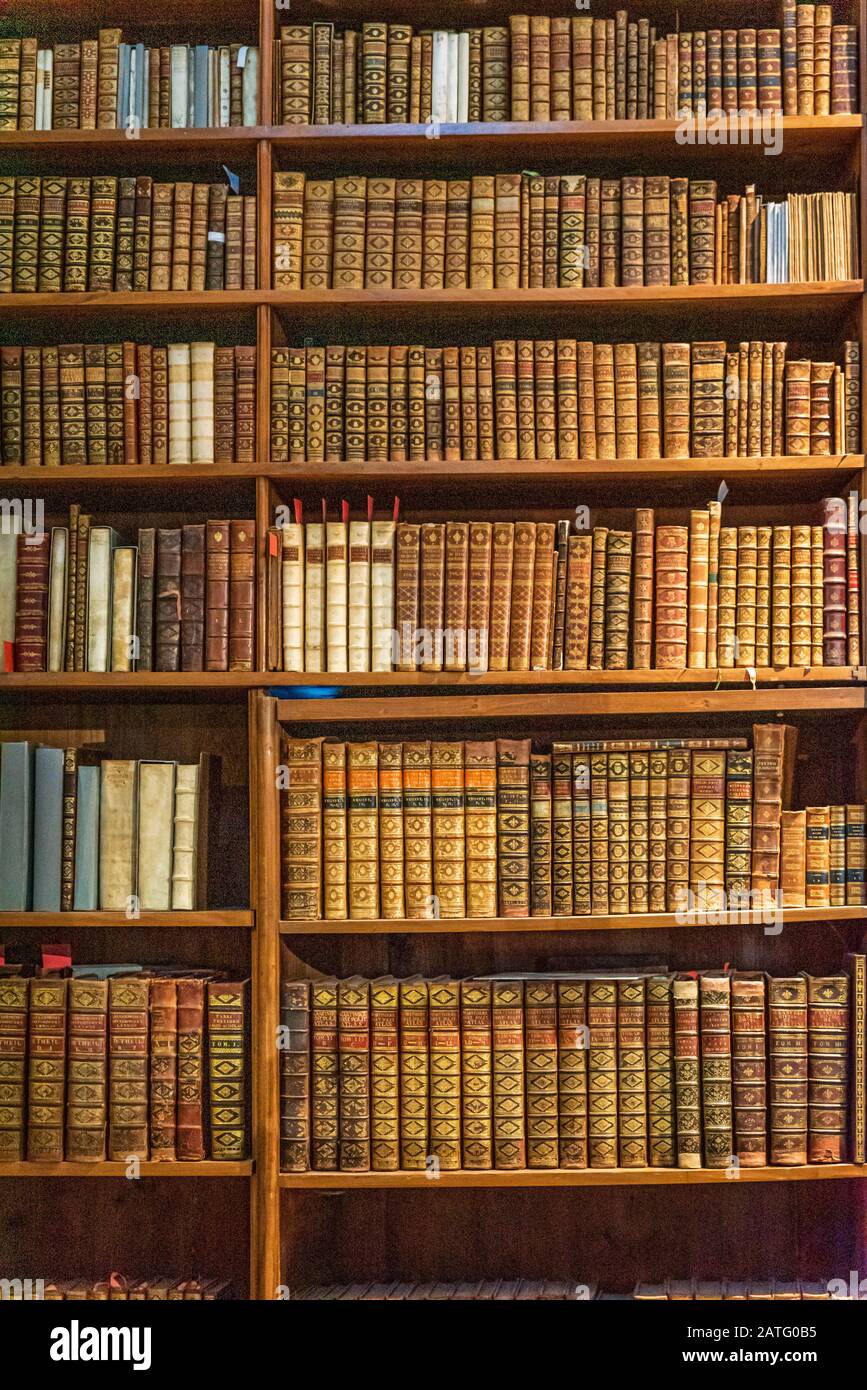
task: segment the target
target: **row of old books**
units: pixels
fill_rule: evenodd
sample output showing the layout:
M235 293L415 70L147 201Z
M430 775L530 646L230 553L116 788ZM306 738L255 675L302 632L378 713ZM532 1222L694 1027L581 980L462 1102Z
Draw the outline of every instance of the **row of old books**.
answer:
M107 1278L94 1280L91 1276L76 1276L69 1278L44 1277L0 1279L0 1301L207 1301L233 1299L234 1295L231 1282L217 1278L133 1277L113 1271Z
M602 343L565 338L544 340L500 340L485 346L364 345L344 344L271 348L271 460L277 462L640 458L745 457L861 452L860 342L845 342L843 364L788 357L786 342L674 342Z
M530 739L342 743L323 738L283 739L281 755L281 872L283 917L288 920L388 920L675 913L686 921L710 913L796 906L859 905L865 896L864 804L818 808L783 818L791 805L796 729L790 725L755 725L751 744L746 738L659 738L557 742L538 752Z
M507 173L448 179L348 175L331 179L311 178L300 172L276 171L273 176L273 283L275 289L296 290L304 288L485 289L624 287L741 283L778 283L853 279L859 274L857 194L842 191L761 195L749 184L745 194L719 198L716 180L644 175L605 178L563 174Z
M560 521L451 519L443 521L350 520L345 503L340 521L295 522L271 529L269 550L279 562L279 583L268 559L268 627L274 638L269 668L309 672L414 671L676 670L860 665L859 499L853 491L848 498L825 498L816 523L723 525L723 505L715 499L689 512L688 524L658 523L653 508L639 508L618 527L591 523L590 511Z
M359 29L337 30L331 22L282 26L274 49L274 121L287 124L524 121L660 118L711 111L808 115L857 111L857 25L833 22L833 6L782 0L781 27L666 32L646 18L631 19L624 8L611 18L511 15L506 24L453 30L414 28L410 24L368 21Z
M31 533L0 534L0 629L5 671L150 671L252 670L254 665L256 544L254 520L223 519L166 528L139 527L135 543L123 544L114 526L98 524L76 504L71 504L69 524Z
M592 1283L579 1283L574 1280L550 1279L494 1279L485 1280L413 1282L409 1281L360 1281L350 1284L323 1283L303 1285L291 1292L293 1301L579 1301L613 1299L730 1300L848 1300L860 1297L858 1293L838 1291L839 1280L816 1281L771 1279L750 1281L670 1280L658 1284L644 1283L637 1284L631 1296L603 1293Z
M256 197L231 192L227 183L157 182L150 176L0 175L0 293L159 290L192 291L255 288L257 246Z
M15 967L0 968L0 1041L3 1045L4 1105L0 1111L0 1162L41 1161L167 1161L236 1160L246 1157L249 1049L246 1034L246 986L213 970L171 966L85 965L29 974Z
M15 466L178 464L253 462L255 458L256 346L223 346L210 342L151 344L126 342L0 347L0 464Z
M220 783L219 760L205 753L192 765L163 760L108 759L88 749L37 746L30 742L9 741L0 745L0 910L13 911L109 910L123 912L133 921L141 911L195 910L208 908L209 835L216 830Z
M122 29L101 29L97 38L41 46L38 37L0 39L0 130L125 129L132 136L141 128L225 127L257 125L258 99L258 48L237 43L218 46L181 44L157 47L121 42Z
M560 1168L637 1168L726 1169L864 1161L864 955L852 955L845 974L776 978L757 972L710 971L675 973L624 969L616 973L536 974L450 979L351 978L287 982L281 987L285 1049L281 1057L281 1161L285 1170L361 1171Z

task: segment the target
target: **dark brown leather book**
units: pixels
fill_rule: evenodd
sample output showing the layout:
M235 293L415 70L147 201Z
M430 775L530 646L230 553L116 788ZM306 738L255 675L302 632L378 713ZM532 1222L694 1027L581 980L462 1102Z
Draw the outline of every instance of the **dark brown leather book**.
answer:
M181 602L181 564L182 534L180 528L162 528L157 531L156 546L154 670L171 672L180 670Z
M180 607L181 627L181 670L186 671L201 671L203 667L205 620L205 524L193 524L182 527L182 539L180 587L181 595Z
M177 1154L176 1141L176 1118L178 1094L178 1018L177 995L178 981L170 977L151 980L150 993L149 1132L151 1160L157 1162L175 1160Z
M230 525L229 633L228 655L229 670L252 670L254 662L256 543L255 521L251 520L233 520Z
M138 550L136 631L138 638L138 653L136 669L140 671L151 671L153 667L153 640L156 533L155 528L140 528L138 532Z
M46 529L42 535L19 535L17 543L17 579L15 617L15 670L21 672L41 672L46 670L47 618L48 614L48 583L50 548L50 531Z
M202 979L180 978L177 982L178 1080L176 1128L176 1150L178 1160L199 1161L205 1158L204 1128L204 993L205 983Z
M281 995L280 1106L280 1166L283 1171L307 1171L310 1167L311 1146L310 1141L310 1064L311 1056L310 1021L310 981L283 982Z
M228 520L208 521L206 528L207 573L206 592L205 641L205 670L228 670L229 634L229 584L230 528Z

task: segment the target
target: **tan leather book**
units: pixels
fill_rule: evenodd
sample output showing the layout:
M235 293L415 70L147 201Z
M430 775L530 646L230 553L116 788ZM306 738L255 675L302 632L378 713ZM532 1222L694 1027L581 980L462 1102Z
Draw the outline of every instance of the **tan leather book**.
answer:
M640 978L636 980L621 979L617 981L617 1049L618 1158L620 1168L648 1167L647 1055L645 1033L645 982Z
M472 177L470 191L469 286L473 289L490 289L495 287L495 178L487 176Z
M649 753L648 776L648 911L653 912L664 912L666 908L666 872L668 797L668 754L666 750L653 750Z
M699 1001L699 983L694 977L675 976L672 985L674 1044L674 1065L678 1168L695 1169L702 1167L702 1142L700 1100Z
M847 905L858 905L864 902L865 894L864 880L865 874L865 814L864 807L859 805L846 805L846 897Z
M531 753L530 760L530 916L551 916L552 910L552 753Z
M629 858L628 903L630 913L646 913L649 909L649 772L650 756L649 751L637 750L629 754Z
M350 920L376 919L379 915L379 844L378 821L378 747L375 742L347 744L347 877Z
M403 786L406 916L412 918L429 918L434 916L432 862L431 749L430 741L404 742L403 753Z
M301 289L306 258L304 254L305 233L313 238L312 216L309 232L307 232L308 212L304 173L275 171L273 178L273 288L293 290Z
M775 666L786 667L792 665L791 646L792 596L792 528L788 526L774 526L773 531L771 614L771 647L772 661Z
M313 77L312 56L312 26L308 24L281 26L279 34L280 50L279 68L280 78L282 124L309 124L311 119L311 102Z
M591 456L603 459L613 459L617 457L614 358L612 344L595 344L593 350L593 366L595 401L595 453ZM579 411L581 402L581 387L582 363L581 347L579 343Z
M399 982L399 1109L400 1167L407 1170L424 1169L428 1152L429 1096L428 1051L428 982L416 976Z
M489 661L492 561L492 539L493 527L491 522L470 522L469 532L468 587L467 612L467 668L475 672L487 671Z
M457 461L462 457L461 448L461 411L460 358L459 349L447 347L442 351L442 408L443 458L448 461Z
M613 980L592 979L588 981L587 1022L589 1036L588 1053L588 1158L590 1168L616 1168L618 1159L617 1062L617 982Z
M461 1166L466 1169L491 1169L493 1165L493 1094L491 1007L492 983L484 980L462 980L460 984L461 1063Z
M661 457L660 404L660 345L656 343L638 343L636 347L637 355L638 433L638 458L657 459Z
M430 1136L430 1153L439 1168L445 1170L459 1169L461 1162L460 1122L461 1118L461 1046L460 1023L460 981L438 980L429 981Z
M601 845L594 843L592 847L594 861L595 880L600 886L604 883L607 894L607 907L600 901L596 911L617 915L628 914L630 906L630 753L612 752L607 758L607 845L603 851ZM601 833L601 815L597 829ZM593 765L591 761L591 778L593 773Z
M780 816L781 834L780 887L783 908L806 906L806 889L807 837L806 810L794 811L782 811Z
M717 636L717 665L723 669L733 668L735 664L738 569L738 530L734 527L721 527L719 541L718 629ZM768 547L770 542L770 527L768 531Z
M667 865L666 869L667 887L667 910L676 912L688 909L690 862L691 770L691 753L685 749L669 749L668 756L667 800L666 806L667 822Z
M780 815L790 802L798 730L788 725L759 725L753 727L755 778L753 813L754 829L752 859L751 890L756 894L776 896L779 887L780 865Z
M348 917L347 878L347 798L346 743L326 742L322 744L322 844L323 866L323 915L327 920L344 920Z
M281 757L286 784L281 788L281 858L282 916L288 920L319 920L322 916L322 746L325 739L287 739L281 743Z
M807 1163L808 1097L808 1005L806 977L768 978L770 1165L798 1166Z
M370 987L370 1069L371 1091L371 1166L374 1171L395 1171L399 1168L400 1150L398 1022L399 1010L399 981L390 977L372 980Z
M345 1171L368 1171L371 1161L370 1128L371 1081L370 1070L370 982L357 976L337 982L337 1015L340 1115L338 1152L340 1170Z
M467 665L467 645L470 523L453 521L445 525L445 571L443 669L450 671L464 671Z
M694 750L692 754L691 786L690 863L690 887L696 911L702 912L718 910L724 899L725 883L725 819L726 753L708 750Z
M584 532L568 537L568 564L566 580L564 660L564 670L588 669L592 576L593 538L591 533Z
M808 1139L807 1158L809 1163L839 1163L848 1161L848 1065L850 976L843 973L825 977L807 976L808 1017Z
M728 901L734 906L747 900L750 888L752 825L753 753L730 750L726 755L725 814L725 887Z
M815 102L816 26L817 5L812 4L798 6L796 11L797 73L797 85L798 115L816 115Z
M520 200L521 174L505 174L494 176L494 269L493 288L518 288L520 283L521 232L520 225ZM472 207L471 244L471 270L474 243L480 229L476 199L474 195ZM473 186L479 181L473 179Z
M493 379L494 389L494 412L496 447L496 457L503 459L518 459L518 411L516 343L512 341L499 341L494 343Z
M571 916L573 912L573 807L572 756L570 744L552 743L552 910L554 916Z
M532 609L530 631L529 670L548 670L551 664L552 624L554 609L555 549L555 523L539 522L536 526Z
M378 777L380 915L386 919L403 918L405 914L404 883L404 841L402 743L379 743Z
M467 741L464 746L465 765L464 769L466 810L466 871L467 915L471 917L495 917L497 913L497 753L495 740L487 741Z
M601 526L595 526L592 533L592 561L590 581L590 612L588 658L588 668L593 669L604 669L606 601L606 582L609 528Z
M557 1106L559 1137L558 1166L562 1168L586 1168L588 1164L588 1095L586 1029L587 1025L587 982L583 980L556 981L557 999Z
M310 1166L315 1171L335 1171L338 1165L339 1121L339 1076L337 982L332 979L318 979L311 983L310 1042L311 1104L311 1127Z
M515 535L515 522L494 522L492 528L490 628L488 669L492 671L504 671L509 669L511 608Z
M812 640L812 572L811 527L807 525L794 525L791 529L790 611L791 629L790 663L794 666L809 666L811 662ZM781 622L784 609L781 604L779 616ZM776 578L776 548L774 570ZM777 611L775 602L774 613L776 619Z
M532 522L516 522L514 526L514 539L509 631L509 651L508 670L530 670L530 648L534 601L534 576L536 560L536 524ZM496 585L496 571L493 579Z
M149 978L114 976L109 981L108 1012L109 1034L108 1045L109 1073L108 1116L109 1120L108 1159L126 1163L131 1156L146 1160L149 1155L148 1133L148 1066Z
M649 1162L651 1167L675 1167L677 1163L673 1068L672 979L667 975L650 975L646 981L646 1019L647 1111Z
M604 668L625 670L629 663L630 607L633 537L629 531L608 531L604 589ZM591 596L591 615L594 601Z
M445 609L446 526L440 523L422 523L420 530L420 610L419 629L421 640L421 654L420 669L424 671L438 671L443 669L443 641Z
M591 760L589 754L576 752L571 755L571 817L566 816L564 825L557 828L564 831L568 828L572 836L571 852L568 858L572 892L571 910L576 916L589 914L592 909L592 857L591 822ZM552 772L555 758L552 754Z
M433 888L441 917L464 917L466 913L466 840L464 772L464 747L462 742L431 742L431 813L433 868Z
M68 1161L91 1162L104 1160L106 1155L107 1108L108 1091L107 1068L108 1042L108 979L70 978L68 994L68 1054L66 1100L65 1157ZM26 981L20 981L25 990Z
M15 1040L4 1026L3 1094L4 1112L3 1157L10 1160L14 1156L6 1147L12 1135L17 1146L18 1133L23 1136L24 1086L19 1089L16 1077L20 1074L22 1082L25 1046L29 1053L27 1076L27 1159L33 1161L62 1161L64 1154L64 1125L67 1055L67 1005L68 983L66 979L31 978L27 1001L28 980L11 977L3 980L0 990L0 1016L6 1012L6 994L20 1006L9 1011L14 1029L17 1020L27 1019L28 1045L17 1028ZM14 1129L7 1126L14 1115L18 1117ZM22 1102L19 1108L13 1101L19 1094Z
M571 22L572 60L572 120L588 120L593 118L593 22L591 18L573 16Z
M765 978L763 974L736 973L731 978L732 1097L734 1117L734 1140L732 1151L742 1167L763 1167L767 1161L767 1084Z
M702 1119L705 1166L712 1169L729 1168L734 1147L732 1068L731 981L728 974L701 973L699 984L702 1067Z
M557 983L554 979L528 980L525 984L525 1039L527 1162L529 1168L556 1168L558 1164L558 1083Z
M498 1169L522 1169L526 1167L524 1056L524 1014L523 1001L524 989L522 981L494 980L492 987L492 1034L494 1166Z
M688 344L664 343L662 347L663 417L663 451L666 458L689 458L690 386L690 348Z
M497 819L499 914L504 917L530 916L530 784L529 763L531 740L501 740L497 740Z
M830 807L806 807L805 905L809 907L827 907L831 906L830 881Z
M710 515L707 509L693 509L690 513L689 556L689 607L687 664L692 669L705 669L707 662L708 592L708 556Z
M399 671L416 670L419 663L417 632L419 625L419 579L420 525L408 523L398 523L396 530L396 577L395 626L398 636L399 659L396 664Z
M397 179L395 185L395 222L394 287L398 289L420 289L422 285L424 245L423 228L424 181L420 179Z
M688 529L682 526L662 525L656 529L656 608L655 665L657 669L683 669L687 664L688 640Z

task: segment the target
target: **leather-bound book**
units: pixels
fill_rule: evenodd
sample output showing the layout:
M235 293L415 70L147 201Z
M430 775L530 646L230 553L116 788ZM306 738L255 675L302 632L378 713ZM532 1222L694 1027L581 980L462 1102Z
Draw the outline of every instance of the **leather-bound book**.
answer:
M108 1156L110 1160L126 1162L130 1156L147 1159L149 1155L148 1128L149 978L114 976L109 980L109 1129Z
M571 829L572 837L571 865L572 887L572 911L576 916L589 914L592 909L592 852L591 829L591 760L589 754L576 752L571 755L572 781Z
M707 662L708 559L709 514L707 510L693 509L690 514L689 555L689 607L687 664L692 669L705 669Z
M592 558L590 582L590 591L588 665L590 669L603 669L605 649L606 589L608 543L608 528L601 526L593 527L592 540Z
M675 1167L677 1162L673 1069L672 982L670 975L650 975L645 982L646 1014L646 1056L647 1112L649 1163L651 1167Z
M607 858L607 889L608 899L607 912L615 916L629 913L630 835L630 754L623 752L613 752L608 755L607 818L608 829ZM603 911L601 902L597 910Z
M586 1168L588 1164L588 1096L586 1035L587 1021L587 982L583 980L560 980L556 982L557 1002L557 1107L559 1138L558 1166L562 1168Z
M629 874L628 905L630 913L646 913L649 909L649 752L642 750L629 753Z
M805 905L809 907L831 907L830 876L830 807L806 807Z
M364 287L366 201L368 194L366 177L349 176L335 179L334 192L334 217L332 286L336 289L359 289Z
M645 981L640 978L635 980L621 979L617 981L617 1087L618 1109L618 1166L622 1168L648 1167L647 1057L645 1031Z
M847 652L846 635L847 609L847 563L846 554L847 532L847 515L846 504L841 498L823 498L822 507L823 541L823 664L827 666L841 666L845 664Z
M663 421L663 453L665 458L688 458L690 433L690 348L689 344L663 343L662 348Z
M497 913L497 744L491 741L467 741L464 746L464 779L465 783L467 916L472 917L495 917Z
M469 557L469 524L464 522L450 522L445 526L443 669L457 672L466 669L467 657L468 569ZM422 582L424 583L424 566L423 562Z
M30 1161L62 1161L64 1154L64 1110L66 1082L67 979L34 978L29 981L29 1011L26 999L21 1015L8 1015L27 1019L28 1036L27 1129L26 1157ZM9 1080L6 1073L16 1066L13 1046L4 1057L5 1066L0 1069L0 1087L6 1112L13 1086L17 1095L17 1083ZM0 1033L3 1033L3 995L10 985L28 985L26 980L8 980L0 982ZM21 1045L20 1056L23 1067L24 1049ZM14 1156L3 1152L4 1159ZM11 1034L4 1039L8 1046ZM23 1086L21 1114L23 1118Z
M572 757L570 744L554 743L552 747L552 912L554 916L571 916L573 912L573 814Z
M87 607L89 536L91 521L91 516L79 512L78 523L78 554L76 568L76 590L75 601L76 621L74 631L74 670L79 671L86 670L87 636Z
M568 577L569 533L569 520L561 520L556 523L556 547L554 552L553 583L553 612L552 617L551 670L564 670Z
M42 196L40 214L38 260L38 279L33 287L42 292L62 291L63 285L63 266L67 181L66 177L45 176L42 181Z
M865 809L863 805L846 805L846 905L862 905L865 900Z
M625 670L629 663L630 608L633 536L631 532L612 531L608 532L604 588L604 669Z
M734 1116L734 1140L731 1152L742 1167L764 1167L767 1162L767 1086L765 978L761 973L734 973L731 978L732 1103Z
M346 743L324 742L322 749L322 835L324 918L343 920L348 917L347 880L347 800Z
M394 270L395 214L395 179L374 177L370 179L367 192L367 213L365 247L365 268L364 283L366 288L392 287Z
M181 543L180 592L180 633L181 671L199 671L203 669L205 618L205 524L183 526Z
M312 462L323 462L325 453L325 354L322 348L308 347L306 351L305 376L305 457ZM358 460L364 456L365 443L364 377L365 369L365 349L348 352L346 438L348 460ZM290 359L290 423L292 422L300 393L298 362ZM355 384L357 393L349 391L350 383Z
M152 462L159 467L168 464L168 422L169 402L168 349L153 347L151 355L151 389L152 395L151 428ZM106 351L109 399L109 451L111 462L112 440L112 350L109 346ZM118 413L122 420L122 394L123 384L121 379L119 386ZM219 461L227 461L219 453L214 456Z
M287 176L279 191L275 185L275 220L275 237L277 233L279 207L280 260L275 259L275 287L294 288L326 288L331 286L334 243L334 180L312 179L304 180L304 175ZM293 285L286 279L287 275L294 281Z
M378 763L378 745L371 743L347 744L347 797L348 885L349 915L351 919L373 919L379 916Z
M444 284L446 232L447 180L435 178L423 180L422 232L422 289L442 289ZM368 218L368 241L371 235L369 211ZM369 203L373 187L373 183L368 195Z
M4 1162L21 1162L25 1156L25 1141L27 1133L26 1111L28 1032L28 996L29 980L24 976L3 973L0 977L0 1046L3 1050L0 1065L0 1159Z
M815 9L814 54L814 114L818 116L830 115L831 110L831 60L832 38L832 6L828 4L816 4Z
M861 358L860 343L847 341L844 347L845 449L856 452L860 449L861 437L860 384L861 376Z
M539 522L536 526L531 620L529 646L529 670L548 670L551 665L552 629L554 610L555 550L555 523ZM524 669L515 667L510 662L511 669Z
M585 532L568 538L568 554L565 599L564 670L588 669L593 570L593 535ZM604 579L602 602L604 606Z
M769 1085L770 1129L770 1164L775 1165L799 1166L807 1163L808 1097L808 1001L806 976L768 979Z
M371 1164L370 1122L370 983L357 975L337 983L337 1018L339 1065L340 1128L339 1137L339 1167L341 1171L369 1171Z
M699 1169L702 1165L701 1081L699 1034L699 982L695 977L675 975L672 985L674 1040L674 1064L678 1167L682 1169Z
M758 111L756 32L754 28L741 28L738 32L738 92L739 110L752 113Z
M494 522L492 530L492 544L489 653L488 670L503 671L509 669L510 633L516 524L511 522Z
M651 750L649 754L648 773L648 911L653 912L664 912L666 908L666 874L668 795L668 752L664 750Z
M104 1160L106 1156L107 1084L108 981L74 977L68 983L68 1011L65 1157L67 1161L92 1162Z
M390 919L402 919L405 915L404 884L402 743L380 743L378 753L379 874L380 882L380 916Z
M690 792L691 756L688 750L672 748L668 754L667 810L667 907L669 912L685 911L688 905L690 838L690 813L691 809Z
M154 646L154 669L158 671L176 671L180 669L181 607L181 578L182 534L180 528L159 528L156 534L155 623Z
M340 1080L338 1038L338 984L334 979L319 979L311 983L311 1036L310 1040L311 1096L311 1168L315 1171L335 1171L339 1168L340 1110Z
M721 503L712 499L707 505L708 519L708 565L707 610L706 665L709 669L716 667L718 663L719 591L719 560L720 548L719 544L721 520Z
M728 1168L734 1151L732 1065L731 984L729 974L701 973L699 986L700 1004L702 1079L702 1115L705 1165L709 1168Z
M397 179L395 185L394 279L394 287L398 289L420 289L422 284L424 253L424 181L420 179Z
M497 822L499 915L503 917L530 916L530 776L529 772L530 740L501 740L497 741Z
M753 893L776 895L779 887L780 865L780 815L790 802L797 734L797 730L791 725L754 725L753 738L755 776L753 811L753 839L751 889Z
M815 115L815 48L816 4L798 5L796 12L797 70L798 115Z
M440 1170L457 1170L461 1164L461 1082L460 981L437 979L429 982L429 1027L430 1153Z
M798 69L797 20L798 0L783 0L782 7L781 50L782 80L782 110L785 115L799 115L798 96Z
M204 1054L205 1014L205 980L198 978L181 978L176 979L177 1025L177 1105L175 1138L177 1159L183 1161L202 1161L205 1157L204 1130L205 1062Z
M865 1129L867 1125L867 1082L865 1078L865 1033L862 1024L867 1003L867 960L863 953L849 953L846 958L850 979L849 1075L851 1079L849 1118L849 1153L851 1162L863 1164L865 1157Z
M847 498L846 568L847 578L847 664L856 665L860 662L861 640L860 586L858 545L859 527L859 503L857 494L851 490ZM798 602L804 606L798 614L803 623L806 609L804 587L796 600L793 574L793 609ZM800 578L802 587L807 583L806 571L802 569ZM809 527L793 528L793 539L796 532L809 532ZM804 561L802 552L802 566Z
M685 526L662 525L656 529L656 608L655 665L657 669L683 669L687 664L688 640L688 589L687 584L688 530Z
M527 1151L525 1133L524 988L522 982L495 979L492 988L493 1111L494 1153L494 1168L499 1169L522 1169L526 1167Z
M282 982L281 991L281 1039L283 1044L280 1055L281 1078L280 1083L280 1167L282 1171L295 1172L308 1171L311 1163L311 981Z
M724 392L725 346L724 342L692 343L692 457L721 457L724 452L724 421L725 407Z
M232 520L230 526L229 638L228 651L228 670L253 670L254 639L256 542L254 521Z
M530 754L530 916L550 916L552 912L552 757L550 753Z
M280 76L282 124L310 124L312 110L311 100L313 81L312 54L312 26L308 24L281 26L279 35L280 45Z
M210 1157L215 1160L234 1161L244 1158L246 1153L246 1122L247 1050L245 1044L245 983L207 981L208 1065L210 1137Z
M721 527L719 538L719 575L717 609L718 616L717 647L717 666L727 669L734 667L736 649L740 655L739 645L735 643L737 616L738 584L738 529L734 527Z
M501 459L516 459L518 455L518 413L516 345L514 341L499 341L494 343L494 372L496 456Z
M572 120L588 120L593 118L593 62L592 19L572 16L571 23L572 59Z
M468 288L468 263L470 232L470 181L466 179L450 179L447 184L446 197L444 288Z
M715 230L716 181L690 179L689 184L689 240L690 284L714 283Z
M670 181L671 285L685 285L691 283L690 274L690 248L689 201L689 180L683 177L672 177Z
M45 672L47 665L47 640L50 537L49 531L45 530L42 535L30 536L19 534L17 540L17 576L15 618L15 670L21 672Z
M431 813L433 868L433 890L438 902L440 917L462 917L466 916L465 867L466 845L464 764L464 745L459 742L431 742Z
M371 524L371 669L375 671L391 670L396 661L394 634L396 628L395 619L395 539L396 525L394 521L374 520Z
M847 973L825 977L807 976L808 1014L808 1134L807 1161L811 1163L836 1163L848 1161L848 1099L849 995L850 978Z
M296 290L302 288L302 268L306 269L310 258L315 253L317 257L327 256L327 244L308 250L304 242L313 239L312 206L307 206L304 173L275 171L273 181L273 287L277 289ZM215 201L217 185L211 188L211 201L209 217L208 270L207 288L222 288L222 279L216 263L212 263L212 246L218 246L216 235L212 238L211 233L222 232L223 228L214 226L225 214L225 190L220 201ZM317 230L319 225L321 204L317 203ZM308 232L308 217L312 223ZM326 202L324 216L328 215Z
M780 816L781 828L780 888L782 908L806 906L807 838L806 810L794 811L782 811Z
M421 528L418 524L398 523L396 530L396 575L395 628L398 635L398 659L395 665L401 671L414 670L418 667L417 632L419 626L420 548L420 538Z
M514 528L514 541L509 632L509 653L508 670L530 670L530 652L534 603L534 575L537 549L536 524L532 522L516 522ZM548 590L548 608L550 608L550 584ZM496 570L493 578L496 585Z
M178 1037L177 980L172 978L155 978L150 981L149 1003L150 1017L149 1079L149 1143L151 1159L156 1162L174 1161L177 1155L176 1134L176 1115L178 1096Z
M556 344L555 382L557 431L556 436L556 458L579 458L577 346L575 339L559 339Z
M635 514L635 549L632 636L632 665L634 669L650 669L651 663L653 615L653 592L654 569L653 563L654 541L654 513L652 508L638 508Z
M588 1047L588 1159L590 1168L616 1168L618 1163L617 1025L617 984L616 980L591 978L588 982L587 1011Z
M78 832L78 786L79 756L77 748L69 747L63 751L62 813L61 891L60 910L72 910L76 884L76 840Z
M400 1168L407 1170L424 1169L429 1151L428 1138L429 1110L428 982L417 977L399 981L399 1112Z
M371 1083L371 1166L374 1171L396 1171L399 1167L399 1080L398 1023L399 982L391 977L383 977L370 983L370 1061Z
M91 222L91 180L87 177L70 177L67 188L63 290L68 291L83 291L87 288ZM19 207L27 219L29 206L35 195L37 217L39 204L38 193L30 185L30 181L22 181L19 177L15 192L15 288L19 288L19 278L22 271L26 282L31 270L26 243L24 265L19 265L19 230L28 236L31 228L26 220L20 229ZM31 287L36 284L34 263Z
M637 458L639 453L638 430L638 391L636 345L631 343L614 345L615 456L619 458Z
M736 894L740 898L749 894L751 870L752 799L753 787L753 756L751 752L730 751L726 754L725 789L725 850L724 873L726 895L729 899Z
M811 662L812 638L812 578L811 527L807 525L796 525L791 528L791 551L783 551L780 559L790 561L788 575L781 573L781 602L778 606L775 586L773 609L774 631L774 663L785 654L785 642L777 642L777 623L782 624L786 610L785 598L789 597L790 633L790 664L794 666L809 666ZM784 531L789 528L774 528L774 561L773 572L775 584L778 576L778 563L777 530ZM786 576L789 580L788 592L785 587Z
M322 914L321 852L322 842L322 738L310 739L286 739L281 750L281 759L286 769L286 782L281 799L281 836L282 916L288 920L319 920Z
M622 755L597 752L590 759L591 873L591 912L595 915L607 915L617 895L612 900L610 864L611 860L610 841L616 837L611 832L611 790L614 783L615 802L619 801L619 818L615 817L622 843L625 832L628 844L628 782L626 788L625 821L623 792L626 779L626 766ZM579 883L579 866L576 862L574 869L576 888ZM620 795L616 796L618 780L620 784Z
M138 637L138 651L135 669L143 671L153 670L154 648L154 592L156 531L152 528L139 528L137 540L137 572L135 622L135 631Z
M437 671L442 669L444 624L446 547L446 526L440 523L422 523L420 531L420 631L422 638L422 648L420 669L424 671Z
M460 986L461 1088L461 1168L487 1170L493 1168L493 1126L491 982L482 980L462 980Z
M528 1168L556 1168L558 1164L558 1061L557 982L552 979L526 981L525 987L525 1036L527 1162Z
M370 669L370 522L365 520L349 521L347 543L348 554L347 575L347 649L348 657L347 670L366 671Z
M388 459L389 372L389 346L368 346L366 355L367 457L373 461L383 462Z

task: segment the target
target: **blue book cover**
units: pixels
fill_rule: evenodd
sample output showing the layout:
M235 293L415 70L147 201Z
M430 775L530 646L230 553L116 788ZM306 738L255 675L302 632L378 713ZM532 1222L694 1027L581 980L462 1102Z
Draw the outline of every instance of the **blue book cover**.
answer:
M8 742L0 747L0 910L27 911L32 910L32 861L34 746L26 742Z
M208 127L209 101L209 49L207 45L195 45L194 110L193 125L198 128Z
M77 911L94 911L98 909L99 862L100 766L83 765L78 768L77 792L74 893L73 908Z
M33 840L33 911L59 912L61 905L62 837L63 833L63 772L64 754L60 748L38 747L35 751Z
M145 46L142 42L136 45L136 83L134 99L134 104L132 108L140 130L144 125L145 62Z

